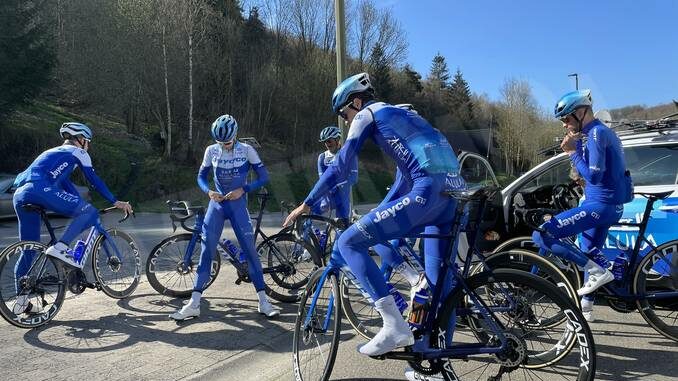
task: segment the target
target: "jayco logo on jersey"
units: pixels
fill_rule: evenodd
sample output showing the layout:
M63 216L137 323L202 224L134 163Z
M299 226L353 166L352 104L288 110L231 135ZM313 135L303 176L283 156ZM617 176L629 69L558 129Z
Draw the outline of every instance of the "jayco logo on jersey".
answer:
M579 220L587 215L586 211L580 211L580 212L566 218L557 220L558 224L556 227L559 228L570 225L575 224L575 222Z
M241 163L246 161L248 160L244 157L236 157L232 159L219 159L218 162L220 164L228 164Z
M408 196L397 203L386 209L376 213L376 217L373 220L373 222L377 223L387 218L395 216L397 211L399 211L405 207L405 206L409 205L411 201Z
M391 147L394 151L397 156L402 160L406 160L409 158L410 152L400 141L400 138L396 137L392 138L394 139L387 139L387 142Z
M50 171L50 175L51 174L53 179L57 178L62 172L67 166L68 168L68 162L64 162L55 169L56 170Z

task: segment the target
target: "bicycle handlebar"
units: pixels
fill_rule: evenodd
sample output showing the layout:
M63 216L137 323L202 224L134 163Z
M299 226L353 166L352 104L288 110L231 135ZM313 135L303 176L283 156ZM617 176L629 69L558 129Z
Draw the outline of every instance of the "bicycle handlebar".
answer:
M117 207L113 206L111 207L110 207L102 209L99 210L99 214L105 214L111 211L118 209ZM117 222L120 223L121 223L125 221L129 218L130 214L131 213L125 212L124 217ZM131 214L135 219L135 213L133 212Z

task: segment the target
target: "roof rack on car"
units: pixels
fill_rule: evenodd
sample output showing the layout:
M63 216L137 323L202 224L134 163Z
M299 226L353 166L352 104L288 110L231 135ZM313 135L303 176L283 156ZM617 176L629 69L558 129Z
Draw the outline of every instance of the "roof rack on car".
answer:
M667 129L674 129L678 128L678 112L677 112L652 120L626 120L614 121L610 123L610 127L619 135L624 135L647 131L659 131Z

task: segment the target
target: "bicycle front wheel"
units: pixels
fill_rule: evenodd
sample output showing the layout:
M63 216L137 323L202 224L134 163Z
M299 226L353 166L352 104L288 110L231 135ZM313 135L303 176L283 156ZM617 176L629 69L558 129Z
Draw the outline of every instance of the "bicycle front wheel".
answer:
M498 379L507 375L512 380L540 380L549 379L556 373L563 380L589 381L594 379L596 364L595 347L592 333L578 307L553 284L530 273L512 269L499 269L475 275L465 281L473 293L468 294L460 287L447 299L437 324L438 328L432 337L441 337L437 342L449 346L453 336L455 344L466 343L499 347L498 335L488 318L498 327L507 340L507 347L497 354L472 355L463 360L451 360L451 367L461 379ZM567 318L559 325L543 325L543 319L557 314L562 314ZM467 326L455 326L457 312L471 324ZM477 302L488 306L486 310L474 302L474 297ZM485 315L480 311L490 311L492 315Z
M197 268L200 258L201 243L199 235L192 247L190 243L193 235L189 233L184 233L168 237L155 246L147 258L146 267L146 276L150 284L159 294L180 298L186 298L190 296L194 288L195 279L197 275ZM212 259L210 270L210 277L205 289L213 283L219 273L221 262L220 255L216 252Z
M295 379L299 381L305 381L328 380L331 374L336 357L340 338L341 314L341 300L339 296L339 286L336 274L330 273L323 277L323 269L319 269L312 276L305 291L302 295L295 324L293 343L293 356Z
M311 275L321 264L321 259L312 245L305 241L297 238L292 234L277 234L270 237L257 246L257 252L261 261L267 294L278 301L285 302L297 302Z
M634 295L645 296L637 300L638 309L645 320L658 332L669 339L678 341L678 239L663 244L647 254L641 261L634 276Z
M47 246L39 242L27 241L20 241L9 246L0 253L0 313L5 320L15 326L22 328L33 328L44 325L54 318L62 306L66 292L66 283L64 270L60 261L44 254ZM17 279L16 272L17 267L25 269L26 273Z
M141 261L139 254L139 250L134 240L125 232L115 229L106 230L110 239L103 235L100 236L95 243L93 252L92 267L93 273L103 292L110 297L120 299L124 298L132 294L139 284Z

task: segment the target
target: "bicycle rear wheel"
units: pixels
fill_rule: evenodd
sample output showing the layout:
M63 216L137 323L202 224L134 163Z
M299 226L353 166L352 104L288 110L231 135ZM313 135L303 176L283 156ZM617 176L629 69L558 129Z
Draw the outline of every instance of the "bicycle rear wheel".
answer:
M324 282L320 283L324 269L319 269L311 277L306 290L302 295L295 324L293 342L293 356L295 379L299 381L305 381L328 380L331 374L336 357L340 338L341 314L341 300L339 296L339 287L336 274L330 273L324 278ZM315 299L315 306L310 307Z
M641 261L635 272L634 281L634 295L653 295L654 297L639 298L637 302L638 310L646 321L658 332L669 339L678 341L678 293L678 239L663 244L647 254Z
M15 326L22 328L33 328L44 325L54 318L62 306L66 292L66 283L64 270L62 264L57 260L44 254L47 246L39 242L27 241L20 241L9 246L0 253L0 313L5 320ZM23 258L30 271L20 279L16 279L15 268L23 253L28 250L35 252L32 262L28 257ZM37 310L28 311L20 306L25 306L29 301L33 306L37 306ZM21 304L17 303L21 300Z
M297 302L311 275L321 264L321 259L311 244L295 237L293 234L286 233L273 235L258 245L257 252L261 260L267 295L281 302Z
M552 378L555 373L563 380L589 381L594 379L596 361L593 335L578 307L553 284L532 274L512 269L498 269L492 272L479 273L466 280L467 284L479 300L485 303L494 315L509 343L509 348L495 355L471 355L463 360L451 360L450 365L461 379L489 379L506 375L512 380L542 380ZM486 345L499 346L497 336L468 294L459 287L446 301L433 336L441 338L435 342L449 346L454 334L454 343L481 343ZM553 310L559 310L566 318L561 324L545 326L541 324L542 316L554 316ZM460 311L472 324L466 327L454 327L456 321L454 311Z
M190 297L193 290L201 251L201 241L199 235L186 261L185 259L192 236L189 232L168 237L163 240L153 248L146 262L146 276L151 286L160 294L172 297L185 298ZM214 282L220 270L221 256L216 252L212 259L210 277L206 289Z
M139 283L141 264L138 247L132 238L125 232L115 229L107 230L110 240L103 235L100 236L94 246L92 262L92 269L95 278L99 283L103 292L110 297L119 299L124 298L132 294L135 290Z

